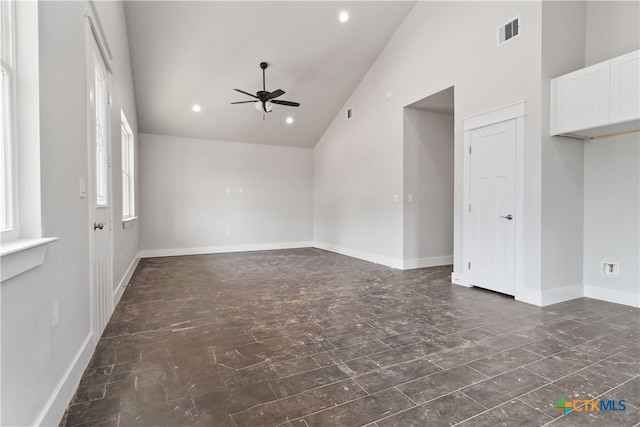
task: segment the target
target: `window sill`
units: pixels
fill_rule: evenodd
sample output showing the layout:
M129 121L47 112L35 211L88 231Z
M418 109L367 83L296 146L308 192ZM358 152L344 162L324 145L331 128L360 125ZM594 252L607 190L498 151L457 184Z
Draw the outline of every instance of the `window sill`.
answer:
M133 226L137 223L138 217L130 217L132 218L123 219L122 221L123 229L125 229L129 228Z
M0 260L1 264L0 281L3 282L9 279L41 265L44 261L47 245L58 240L57 236L52 238L21 239L1 244L0 250Z

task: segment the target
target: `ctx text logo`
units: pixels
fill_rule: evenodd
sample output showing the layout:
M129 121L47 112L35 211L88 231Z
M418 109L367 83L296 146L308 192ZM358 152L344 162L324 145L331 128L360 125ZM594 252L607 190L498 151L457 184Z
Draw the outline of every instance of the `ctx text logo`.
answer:
M607 411L625 411L626 407L625 400L606 400L594 399L580 400L566 401L562 398L559 398L555 407L558 410L562 410L564 415L571 411L582 412Z

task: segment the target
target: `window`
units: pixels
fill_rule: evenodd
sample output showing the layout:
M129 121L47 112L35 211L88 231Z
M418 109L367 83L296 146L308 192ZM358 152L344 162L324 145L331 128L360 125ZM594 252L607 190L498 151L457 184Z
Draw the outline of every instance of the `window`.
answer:
M0 135L2 146L0 153L0 162L2 169L0 176L0 195L2 202L2 207L0 211L0 226L3 241L18 239L17 216L16 143L15 121L16 117L15 110L15 78L14 43L15 43L13 2L1 1L0 6L1 39L0 54Z
M123 209L122 216L123 220L126 220L135 218L135 144L133 133L124 113L121 110L121 127L122 179Z
M42 230L40 156L40 108L39 87L38 2L0 0L0 213L0 230L1 234L0 257L2 264L0 271L0 283L8 280L43 263L47 245L56 241L57 237L43 237Z

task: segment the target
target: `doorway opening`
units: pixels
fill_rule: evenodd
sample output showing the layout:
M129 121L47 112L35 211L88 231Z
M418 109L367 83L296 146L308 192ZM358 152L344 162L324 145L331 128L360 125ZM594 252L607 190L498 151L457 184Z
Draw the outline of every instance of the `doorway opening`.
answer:
M453 264L454 202L454 87L452 86L404 107L403 116L404 200L403 221L404 227L403 268L407 269L449 265Z

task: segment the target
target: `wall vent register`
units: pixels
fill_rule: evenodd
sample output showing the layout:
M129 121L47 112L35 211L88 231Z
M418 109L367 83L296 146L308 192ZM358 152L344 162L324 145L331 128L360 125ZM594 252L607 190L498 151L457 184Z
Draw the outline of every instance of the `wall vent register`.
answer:
M520 33L519 17L518 17L503 25L498 28L498 45L502 45L509 40L519 35Z

